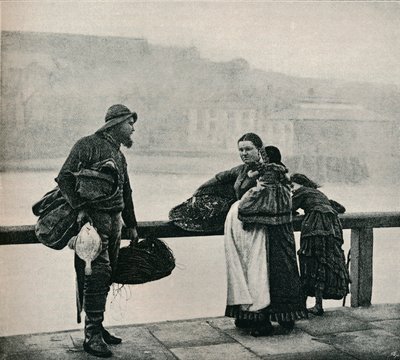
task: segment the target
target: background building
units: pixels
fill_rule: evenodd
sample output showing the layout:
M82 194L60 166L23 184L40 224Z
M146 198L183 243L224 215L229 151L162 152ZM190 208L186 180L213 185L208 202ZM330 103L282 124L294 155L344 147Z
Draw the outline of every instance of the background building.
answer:
M366 109L362 105L354 104L339 99L309 97L295 104L288 109L273 113L268 116L272 131L271 136L276 145L287 151L287 156L291 157L292 171L302 171L322 181L331 180L338 181L342 180L361 181L368 176L388 171L387 167L396 162L398 141L396 137L397 130L395 121L387 117ZM292 139L287 141L288 136Z

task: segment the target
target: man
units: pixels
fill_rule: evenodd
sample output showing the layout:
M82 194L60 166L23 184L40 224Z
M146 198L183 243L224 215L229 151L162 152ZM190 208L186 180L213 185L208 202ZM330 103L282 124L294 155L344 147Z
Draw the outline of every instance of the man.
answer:
M89 220L97 231L102 241L102 249L100 254L92 263L92 275L85 275L84 271L85 263L75 255L75 268L77 276L78 297L77 295L78 321L79 323L82 305L86 315L85 320L85 337L83 345L85 351L93 355L101 357L111 357L112 353L108 345L121 343L121 339L110 334L102 325L107 297L112 280L112 272L115 268L119 250L122 224L122 219L127 227L128 237L134 241L138 241L137 227L125 157L120 149L121 144L129 148L134 144L131 138L134 131L134 124L137 119L137 114L131 111L124 105L118 104L110 107L107 112L104 125L92 135L80 139L73 147L56 180L63 195L73 209L79 210L78 221L82 224ZM100 189L93 187L93 191L82 192L79 184L81 172L98 173L92 170L107 169L109 175L111 169L114 176L113 193L101 200L92 195Z

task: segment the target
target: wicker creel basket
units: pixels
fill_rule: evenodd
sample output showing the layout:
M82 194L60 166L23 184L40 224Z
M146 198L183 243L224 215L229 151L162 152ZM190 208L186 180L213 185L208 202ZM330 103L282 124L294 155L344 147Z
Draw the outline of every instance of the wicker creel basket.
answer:
M148 237L135 244L132 241L130 245L120 249L116 269L113 275L113 282L121 284L140 284L160 279L170 275L175 267L175 259L172 250L161 240L155 237Z

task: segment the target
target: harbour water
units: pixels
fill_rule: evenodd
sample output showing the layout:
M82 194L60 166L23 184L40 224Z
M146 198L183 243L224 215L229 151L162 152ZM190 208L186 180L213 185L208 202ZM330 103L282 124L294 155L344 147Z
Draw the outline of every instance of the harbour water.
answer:
M168 278L146 284L112 289L107 306L105 325L118 325L200 317L223 316L226 290L225 277L225 263L222 236L196 238L179 238L165 239L175 254L177 267ZM73 252L68 249L55 251L38 244L33 245L0 246L0 282L2 297L0 312L0 336L81 328L82 324L76 324L75 295L75 283L73 267ZM210 172L198 174L168 174L152 173L140 174L136 172L130 175L133 184L136 214L139 221L167 220L169 209L188 198L197 187L211 176L214 169L210 168ZM14 225L33 224L37 220L31 212L31 205L55 185L53 180L57 172L51 171L1 172L0 205L1 225ZM400 263L397 258L400 253L400 229L374 229L374 262L373 303L400 303ZM400 192L396 185L372 185L365 183L361 185L326 184L322 189L328 196L344 204L349 212L400 211ZM346 255L349 247L350 231L346 231L344 248ZM326 301L326 307L341 306L341 301ZM297 246L299 234L296 232Z

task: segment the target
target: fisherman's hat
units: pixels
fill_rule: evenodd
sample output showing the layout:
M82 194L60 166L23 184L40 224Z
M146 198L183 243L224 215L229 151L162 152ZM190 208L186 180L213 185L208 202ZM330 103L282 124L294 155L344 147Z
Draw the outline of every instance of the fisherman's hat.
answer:
M124 105L120 104L115 104L110 107L107 111L105 118L105 122L107 122L97 131L103 131L120 123L132 117L134 122L138 121L137 120L137 116L136 112L130 112L129 108Z

